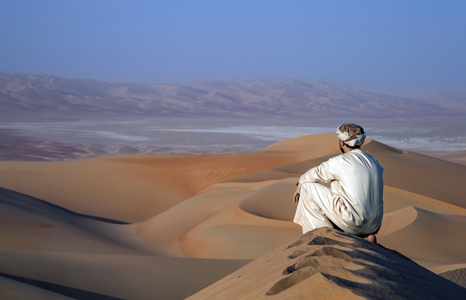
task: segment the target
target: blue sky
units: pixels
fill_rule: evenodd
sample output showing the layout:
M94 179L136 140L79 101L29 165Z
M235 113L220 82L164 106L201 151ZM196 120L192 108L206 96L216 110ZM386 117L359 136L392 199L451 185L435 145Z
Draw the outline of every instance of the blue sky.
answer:
M43 0L39 1L2 0L0 12L0 72L43 74L65 77L138 82L286 78L318 79L356 87L400 85L466 85L466 1L356 1L273 1L220 1L195 1Z

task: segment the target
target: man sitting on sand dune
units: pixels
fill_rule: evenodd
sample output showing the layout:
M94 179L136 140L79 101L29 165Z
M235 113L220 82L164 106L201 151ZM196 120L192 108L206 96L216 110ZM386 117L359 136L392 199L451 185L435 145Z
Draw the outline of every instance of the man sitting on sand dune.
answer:
M380 228L383 216L383 169L374 158L360 149L365 139L364 129L360 125L350 124L341 124L336 132L339 139L340 149L343 154L328 160L320 165L309 170L300 177L293 199L297 207L294 222L302 226L304 233L317 228L325 227L336 228L348 233L362 237L376 244L375 235ZM331 182L331 190L317 182Z

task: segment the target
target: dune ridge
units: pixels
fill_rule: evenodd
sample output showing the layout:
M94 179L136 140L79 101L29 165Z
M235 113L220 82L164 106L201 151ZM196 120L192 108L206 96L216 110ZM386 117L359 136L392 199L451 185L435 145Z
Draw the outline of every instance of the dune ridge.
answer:
M440 153L433 153L429 154L430 156L448 161L459 164L464 165L466 165L466 151L452 151L454 152Z
M428 269L437 274L466 288L466 264L455 264L451 265L438 266L434 267Z
M317 138L323 144L317 149L312 150L296 148L289 152L281 150L282 143L255 153L225 154L217 155L115 155L74 161L56 162L16 162L8 161L0 162L0 186L38 198L83 214L92 215L127 222L138 222L154 216L183 201L216 183L250 173L312 158L323 154L336 153L334 142L329 135ZM302 144L309 140L309 137L291 139L291 143Z
M282 246L261 257L205 289L187 298L192 300L197 299L285 299L307 298L331 299L462 299L466 293L466 289L443 278L421 267L396 251L387 249L351 235L327 228L322 228L306 233L291 243Z

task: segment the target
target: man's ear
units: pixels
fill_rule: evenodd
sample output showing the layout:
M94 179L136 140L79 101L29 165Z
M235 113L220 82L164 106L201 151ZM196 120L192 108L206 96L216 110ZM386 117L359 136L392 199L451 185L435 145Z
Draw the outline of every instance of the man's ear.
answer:
M341 140L339 140L339 142L341 147L345 146L344 142Z

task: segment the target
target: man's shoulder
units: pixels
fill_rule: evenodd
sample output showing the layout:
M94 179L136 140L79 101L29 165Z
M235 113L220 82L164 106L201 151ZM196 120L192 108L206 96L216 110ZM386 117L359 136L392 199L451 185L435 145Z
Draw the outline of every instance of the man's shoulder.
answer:
M348 152L344 154L339 155L333 158L340 159L346 161L350 161L355 159L358 160L362 158L360 157L364 157L367 159L377 162L377 161L374 157L360 149L355 149L353 150Z
M359 149L358 149L359 151L352 153L356 155L365 157L367 160L371 161L372 165L374 165L378 167L383 169L378 161L378 160L368 153L363 151Z
M346 154L340 154L338 155L330 158L325 162L328 163L337 163L343 161Z
M359 148L360 149L355 149L345 154L357 155L360 155L368 157L373 157L370 154L366 152Z
M355 156L365 156L365 157L378 163L376 159L372 156L366 152L365 152L360 149L356 149L345 153L343 153L333 157L329 158L326 162L327 163L336 163L347 162L351 161L355 159Z

